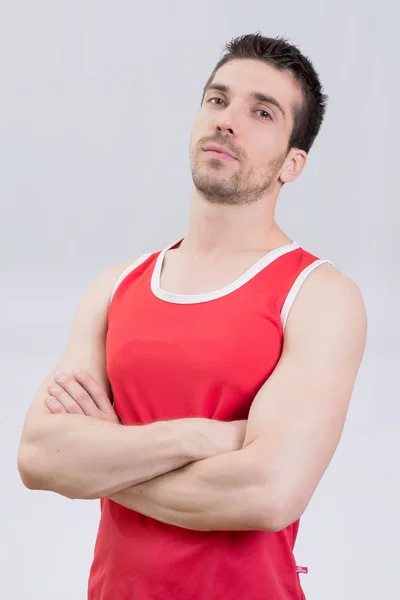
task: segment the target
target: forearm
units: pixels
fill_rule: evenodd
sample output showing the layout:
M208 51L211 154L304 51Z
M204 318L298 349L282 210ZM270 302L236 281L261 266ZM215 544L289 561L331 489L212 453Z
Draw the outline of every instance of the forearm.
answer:
M28 488L53 491L70 498L80 498L84 499L104 497L139 483L153 478L206 456L203 440L196 433L195 419L158 422L142 426L125 426L88 417L69 415L44 415L40 430L24 435L17 460L22 480Z
M189 529L206 531L217 530L260 530L266 528L267 502L263 477L253 461L251 447L238 451L222 454L193 463L173 472L162 475L153 480L140 484L112 495L111 500L140 513L166 523Z

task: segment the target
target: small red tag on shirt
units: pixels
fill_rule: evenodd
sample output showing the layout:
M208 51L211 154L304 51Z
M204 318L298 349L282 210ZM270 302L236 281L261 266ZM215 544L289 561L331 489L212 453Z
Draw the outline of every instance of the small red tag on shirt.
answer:
M297 573L308 573L308 568L303 566L296 566L296 569Z

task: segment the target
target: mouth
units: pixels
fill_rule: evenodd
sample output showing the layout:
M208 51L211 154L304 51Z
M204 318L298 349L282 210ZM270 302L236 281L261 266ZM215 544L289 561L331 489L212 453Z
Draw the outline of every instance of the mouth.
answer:
M203 148L204 153L211 157L216 158L220 160L227 161L232 161L236 160L236 158L226 150L222 148L214 147L213 148L212 146Z

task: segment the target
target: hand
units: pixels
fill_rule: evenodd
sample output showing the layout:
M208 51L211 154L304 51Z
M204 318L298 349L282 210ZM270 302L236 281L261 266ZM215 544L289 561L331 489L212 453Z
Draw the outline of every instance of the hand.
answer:
M53 414L67 413L84 415L94 417L103 420L119 423L119 419L106 393L100 385L89 373L74 371L73 375L61 372L55 374L54 382L48 389L51 396L46 400L46 404Z

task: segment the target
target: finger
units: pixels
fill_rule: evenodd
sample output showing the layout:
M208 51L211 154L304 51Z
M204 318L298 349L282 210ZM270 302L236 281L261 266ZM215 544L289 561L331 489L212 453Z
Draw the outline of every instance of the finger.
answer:
M105 413L110 413L110 411L114 412L112 404L106 392L94 377L89 373L82 371L77 371L74 372L76 378L83 387L94 401L99 409L100 410Z
M49 396L46 401L46 404L50 410L53 414L58 414L65 413L67 412L64 406L53 396Z
M55 374L54 378L57 384L62 387L81 409L84 415L97 417L99 412L96 404L80 383L76 379L74 375L61 372Z
M82 409L76 401L60 386L56 383L52 383L48 389L51 395L55 397L64 407L68 413L73 414L85 414Z

